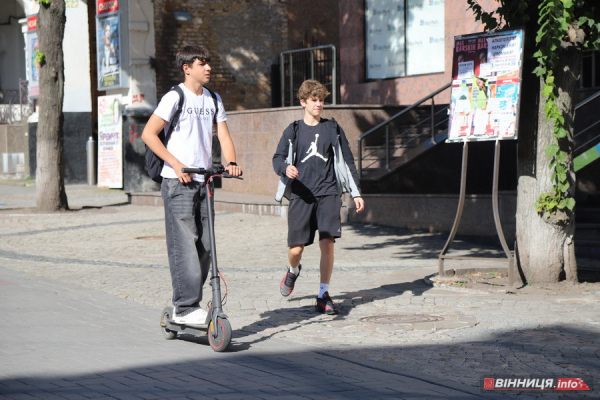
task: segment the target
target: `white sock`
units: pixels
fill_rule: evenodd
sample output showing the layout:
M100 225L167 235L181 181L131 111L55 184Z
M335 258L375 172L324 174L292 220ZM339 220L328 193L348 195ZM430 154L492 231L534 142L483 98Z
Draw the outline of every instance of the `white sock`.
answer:
M323 294L328 291L329 284L321 283L320 285L320 289L319 293L318 298L322 298Z
M294 275L298 275L300 271L300 270L299 266L298 266L294 268L290 267L290 272L294 274Z

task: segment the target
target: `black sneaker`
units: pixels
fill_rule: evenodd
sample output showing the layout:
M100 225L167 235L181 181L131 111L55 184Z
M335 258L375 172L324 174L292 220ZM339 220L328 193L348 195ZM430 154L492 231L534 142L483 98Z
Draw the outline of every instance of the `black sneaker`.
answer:
M299 271L298 275L296 275L290 272L288 267L288 271L285 276L281 282L280 286L280 290L281 294L285 297L289 296L292 292L294 288L296 279L299 277L301 268L302 268L301 265L298 265Z
M316 307L316 311L326 314L330 315L334 315L339 313L339 307L335 304L333 302L327 291L325 292L322 298L317 298Z

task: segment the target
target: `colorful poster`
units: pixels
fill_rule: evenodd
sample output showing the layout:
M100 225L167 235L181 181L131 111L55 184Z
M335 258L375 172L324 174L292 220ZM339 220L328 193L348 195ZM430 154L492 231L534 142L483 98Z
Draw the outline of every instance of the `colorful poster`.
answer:
M508 31L456 36L453 57L452 85L448 142L455 142L506 139L516 139L518 131L518 115L522 74L523 44L523 30L512 30Z
M105 90L111 88L121 87L120 33L119 14L114 14L107 17L97 19L96 23L97 37L97 52L98 90Z
M29 97L38 98L40 93L39 82L39 74L40 64L36 60L39 49L39 43L38 36L36 31L29 31L27 35L27 43L28 49L27 53L29 56L29 64L28 68L29 76L29 81L28 85L29 89Z
M122 134L121 95L98 96L98 187L123 188L123 167Z

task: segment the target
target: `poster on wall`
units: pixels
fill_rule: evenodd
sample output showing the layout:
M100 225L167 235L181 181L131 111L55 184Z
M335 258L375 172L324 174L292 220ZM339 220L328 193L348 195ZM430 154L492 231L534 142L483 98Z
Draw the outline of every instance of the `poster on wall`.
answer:
M444 72L445 64L445 0L365 0L365 19L366 79L381 79L401 77L411 75Z
M98 187L123 188L123 164L122 141L121 95L98 96Z
M406 53L407 61L406 63L407 75L415 75L420 74L444 72L445 64L445 37L444 0L407 0Z
M27 35L28 39L28 47L29 45L28 53L30 56L29 63L30 77L28 85L29 89L29 97L35 98L39 98L40 93L39 80L39 75L40 63L36 61L37 56L36 55L39 50L39 41L37 36L37 32L32 32Z
M119 14L114 14L97 19L96 23L97 41L97 59L98 81L98 89L103 90L120 87L121 83L120 31Z
M39 42L37 34L37 15L27 17L27 42L28 68L28 79L29 97L34 98L39 98L40 89L39 86L39 75L40 63L36 61L38 50L39 52Z
M382 79L394 77L401 77L406 74L405 67L405 17L404 0L397 1L387 0L366 0L365 6L366 58L366 79Z
M518 139L518 117L522 74L523 44L524 34L522 29L498 32L456 36L454 45L450 113L448 142L476 141L504 139Z

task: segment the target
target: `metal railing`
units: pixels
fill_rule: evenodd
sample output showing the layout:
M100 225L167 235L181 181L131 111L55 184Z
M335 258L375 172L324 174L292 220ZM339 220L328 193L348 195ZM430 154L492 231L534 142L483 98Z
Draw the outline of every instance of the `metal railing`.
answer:
M28 81L19 79L19 90L0 90L0 124L10 124L16 122L18 122L32 114L34 109L34 100L28 97Z
M337 104L337 86L336 49L334 45L320 45L301 49L284 51L280 53L280 83L281 105L286 107L286 79L288 82L289 90L288 94L289 106L294 105L295 97L295 91L305 79L316 79L326 86L329 86L332 96L332 104ZM329 57L325 54L327 49L331 49L331 53ZM327 64L331 64L331 69L327 68ZM298 57L293 57L296 53ZM287 57L288 63L285 63Z
M440 125L447 123L448 119L446 108L436 111L434 97L452 86L448 84L403 110L361 135L358 139L358 167L359 177L363 178L363 162L365 158L373 155L385 149L385 153L384 157L377 158L365 168L378 164L385 159L385 168L389 169L392 150L394 151L398 148L414 147L423 136L426 135L435 143L435 139L436 131ZM400 133L390 137L390 124L399 119L429 100L431 101L429 116L419 121ZM365 138L384 128L384 144L373 148L366 154L363 154L363 142ZM418 134L418 130L426 126L428 124L429 132L425 134ZM403 140L403 142L397 146L392 144L393 141ZM443 116L438 115L443 113Z
M573 154L578 154L587 147L592 144L596 144L600 135L596 135L584 143L578 146L574 149ZM598 98L600 98L600 91L589 97L575 105L574 109L576 113L578 109L580 109L589 103ZM573 139L574 140L579 137L580 137L600 123L600 118L598 120L580 131L575 133Z

